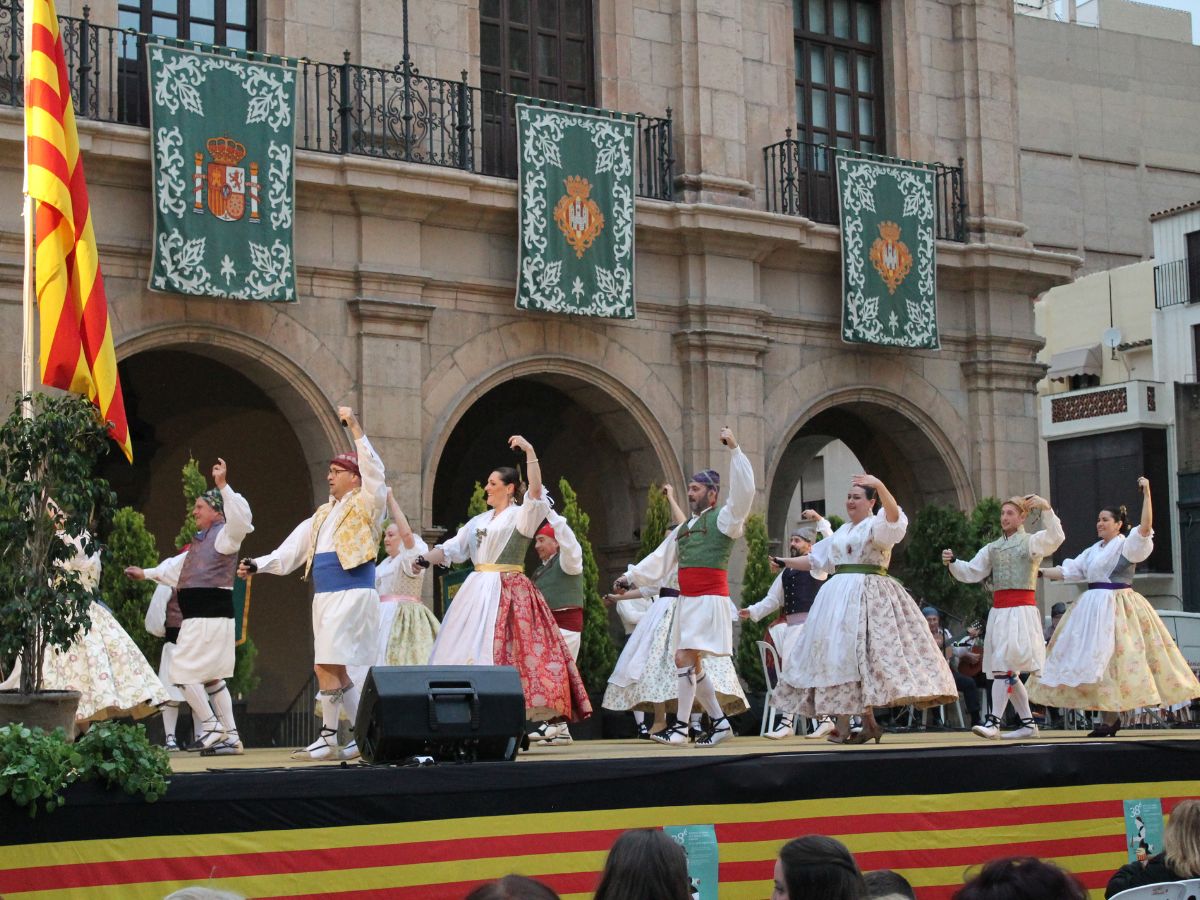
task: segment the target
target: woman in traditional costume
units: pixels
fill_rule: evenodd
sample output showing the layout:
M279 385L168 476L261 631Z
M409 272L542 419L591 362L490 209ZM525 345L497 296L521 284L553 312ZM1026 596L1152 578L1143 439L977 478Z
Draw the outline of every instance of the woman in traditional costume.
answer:
M453 538L433 548L418 561L426 564L447 565L471 561L475 568L460 588L445 616L429 660L430 665L509 665L517 667L524 687L527 719L536 722L561 717L577 722L592 712L581 677L547 603L523 571L527 549L551 506L543 488L540 467L532 445L521 436L512 436L508 445L525 453L529 486L523 502L517 503L519 473L506 466L489 474L484 490L489 510L471 519Z
M883 732L873 716L873 707L911 705L920 708L942 705L957 700L957 692L950 668L937 646L917 603L887 571L893 546L904 537L907 518L885 485L873 475L856 475L846 498L847 521L830 537L816 543L808 555L782 560L787 567L827 576L806 619L804 632L784 663L784 669L774 695L778 709L805 717L836 716L837 730L828 739L837 743L862 743L873 738L878 744ZM863 715L862 731L850 735L850 716Z
M43 662L43 690L79 691L81 695L75 717L76 729L82 733L92 722L121 717L141 718L154 714L160 704L167 702L168 694L155 672L132 639L103 604L93 600L88 608L90 623L65 650L48 649ZM59 531L59 538L75 550L72 558L59 564L59 568L77 572L82 589L95 592L100 580L101 564L99 551L88 555L83 547L88 535L71 536ZM19 663L0 689L15 689L19 686L20 668Z
M1040 676L1032 676L1027 685L1031 701L1049 706L1103 711L1103 721L1088 735L1092 737L1114 736L1119 728L1119 712L1141 707L1167 706L1200 696L1200 683L1152 605L1131 587L1136 564L1148 558L1153 550L1152 508L1149 481L1143 476L1137 481L1144 498L1139 526L1128 533L1127 513L1123 506L1101 508L1096 527L1099 541L1059 567L1041 570L1044 577L1056 580L1087 582L1088 589L1068 608L1052 638Z

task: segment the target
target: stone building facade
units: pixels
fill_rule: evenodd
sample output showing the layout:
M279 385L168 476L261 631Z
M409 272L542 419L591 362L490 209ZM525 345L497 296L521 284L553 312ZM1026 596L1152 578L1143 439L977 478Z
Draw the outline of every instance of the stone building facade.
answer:
M163 544L179 529L178 470L188 455L229 460L231 482L255 504L256 531L245 548L255 554L271 548L323 497L326 460L348 444L333 410L339 403L357 407L409 518L430 534L463 520L472 482L512 458L503 440L521 431L534 441L548 478L568 477L588 512L604 578L621 568L635 547L647 486L710 465L726 469L717 429L730 424L753 461L769 526L779 536L799 471L824 442L838 437L912 509L933 501L968 507L981 497L1029 491L1038 481L1037 364L1032 299L1072 276L1076 258L1034 248L1024 234L1018 155L1013 11L1006 0L893 0L869 7L880 34L877 149L902 158L964 164L967 240L938 243L941 351L901 352L840 342L839 229L808 218L769 212L762 151L796 123L794 4L780 0L595 0L591 13L595 105L657 116L673 109L674 199L639 199L637 207L637 320L614 322L527 314L513 309L517 199L514 181L451 168L360 156L297 152L298 304L278 305L190 298L146 291L151 233L149 142L146 128L79 119L121 373L134 425L136 466L109 468L123 501L143 508ZM272 53L336 61L347 47L354 61L391 68L399 59L402 35L399 3L376 0L259 0L258 47ZM252 620L263 683L253 706L278 710L290 701L308 672L308 588L295 577L256 582ZM481 0L411 0L411 55L424 74L480 83ZM3 332L15 336L20 326L21 224L16 199L0 217ZM13 198L20 196L21 110L0 109L0 178ZM14 339L0 377L9 392L18 386ZM116 24L113 3L92 8L95 23Z

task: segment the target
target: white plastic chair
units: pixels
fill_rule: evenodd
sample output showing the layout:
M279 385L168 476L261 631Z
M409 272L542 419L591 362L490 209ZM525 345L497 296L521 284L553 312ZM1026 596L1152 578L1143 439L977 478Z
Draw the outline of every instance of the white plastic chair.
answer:
M1185 887L1185 900L1200 900L1200 878L1179 882Z
M1187 900L1188 896L1187 882L1174 882L1141 886L1123 891L1113 896L1110 900Z
M777 649L765 641L757 641L766 689L764 700L764 709L760 727L760 736L764 735L769 731L776 712L773 702L775 687L771 675L771 665L776 673L781 672L782 665Z

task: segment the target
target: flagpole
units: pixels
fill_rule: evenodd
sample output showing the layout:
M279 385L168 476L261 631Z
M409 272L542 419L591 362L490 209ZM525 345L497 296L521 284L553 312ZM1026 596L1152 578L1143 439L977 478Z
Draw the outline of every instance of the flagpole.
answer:
M22 301L23 311L23 336L22 343L21 390L23 395L32 395L34 382L35 350L34 322L35 318L34 277L34 202L29 193L28 126L26 122L23 137L24 164L23 169L24 264ZM32 39L32 30L29 22L28 1L22 11L24 30L24 60L26 64L30 56L30 46ZM25 401L22 405L23 416L30 419L33 415L31 402ZM26 121L30 114L27 95L23 103L23 111ZM25 90L27 94L29 81L25 78Z

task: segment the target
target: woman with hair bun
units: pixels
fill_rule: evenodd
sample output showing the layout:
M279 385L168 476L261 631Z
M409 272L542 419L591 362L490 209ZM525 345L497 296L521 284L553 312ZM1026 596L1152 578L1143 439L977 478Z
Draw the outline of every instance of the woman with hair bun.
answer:
M1139 476L1138 486L1144 498L1139 525L1129 533L1125 506L1101 508L1096 522L1098 542L1058 567L1042 570L1043 576L1055 580L1087 582L1087 589L1065 613L1050 643L1042 673L1031 676L1027 686L1031 701L1048 706L1103 711L1103 720L1088 737L1115 736L1119 727L1119 712L1140 707L1165 707L1200 696L1200 684L1157 613L1147 600L1131 587L1135 566L1149 557L1153 549L1152 509L1149 480Z
M827 740L837 743L879 742L883 733L873 716L873 707L911 705L922 708L954 702L958 692L946 659L938 647L918 605L899 582L887 575L892 547L904 537L908 519L881 480L868 474L854 477L845 505L848 520L830 537L814 544L810 554L776 561L781 565L829 577L819 590L805 624L805 630L788 655L774 696L777 709L806 717L836 716L838 729ZM863 715L863 729L850 735L850 716Z
M540 466L532 445L520 434L509 438L509 447L525 453L529 486L521 503L518 471L506 466L490 472L484 490L489 510L471 519L451 538L417 559L420 566L473 562L474 570L462 585L446 613L428 662L432 665L511 665L519 670L524 691L527 719L538 722L560 717L576 722L588 717L592 710L579 672L546 601L524 572L525 553L550 509L550 501L543 487Z

